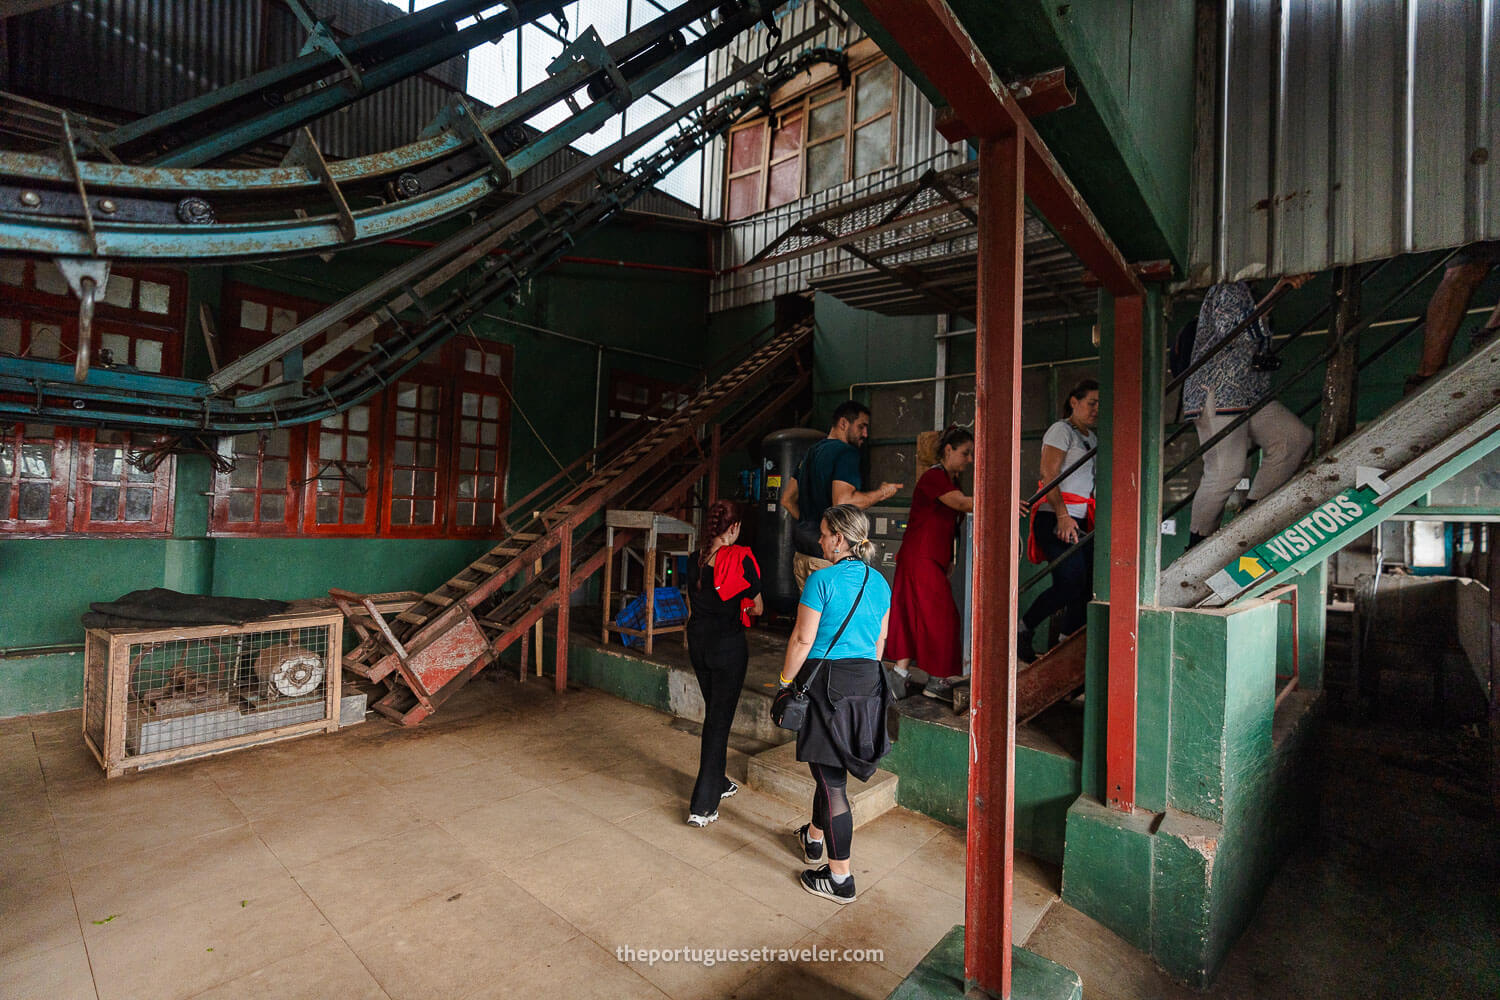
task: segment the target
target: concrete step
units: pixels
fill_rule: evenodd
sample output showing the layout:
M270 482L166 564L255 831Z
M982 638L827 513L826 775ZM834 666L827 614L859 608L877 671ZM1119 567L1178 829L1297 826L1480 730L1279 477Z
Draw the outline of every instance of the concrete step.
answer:
M748 763L747 781L750 787L799 806L811 804L815 785L807 764L796 761L795 741L770 749L751 757ZM862 826L895 807L898 782L898 775L878 769L867 783L850 778L848 790L855 827Z

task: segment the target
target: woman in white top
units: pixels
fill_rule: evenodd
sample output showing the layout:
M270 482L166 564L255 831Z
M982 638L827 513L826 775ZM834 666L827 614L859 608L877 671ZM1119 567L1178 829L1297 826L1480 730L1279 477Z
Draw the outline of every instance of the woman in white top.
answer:
M1095 460L1092 456L1034 504L1031 511L1028 556L1034 564L1054 560L1093 528ZM1093 543L1092 539L1053 570L1050 587L1038 596L1023 615L1018 637L1018 659L1028 662L1036 657L1031 644L1033 631L1061 609L1060 635L1066 636L1084 626L1087 604L1092 598ZM1098 418L1099 385L1090 378L1079 383L1066 397L1067 418L1054 423L1044 435L1041 453L1041 485L1048 483L1098 444L1095 429Z

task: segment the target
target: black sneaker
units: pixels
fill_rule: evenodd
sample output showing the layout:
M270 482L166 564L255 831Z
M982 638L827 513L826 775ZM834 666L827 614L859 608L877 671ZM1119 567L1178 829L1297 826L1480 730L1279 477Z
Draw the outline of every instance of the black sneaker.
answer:
M727 784L727 788L721 794L721 800L727 798L734 796L739 790L738 784L726 776L725 780Z
M856 897L854 881L852 874L841 883L834 882L829 866L825 865L815 869L804 870L798 878L802 886L809 893L826 898L841 904L846 904L854 901Z
M706 815L698 814L690 814L687 820L687 824L694 827L703 828L718 820L718 813L716 809L715 811Z
M822 841L812 841L808 839L807 834L810 824L805 824L796 831L796 837L804 859L807 864L816 864L822 860L824 846Z

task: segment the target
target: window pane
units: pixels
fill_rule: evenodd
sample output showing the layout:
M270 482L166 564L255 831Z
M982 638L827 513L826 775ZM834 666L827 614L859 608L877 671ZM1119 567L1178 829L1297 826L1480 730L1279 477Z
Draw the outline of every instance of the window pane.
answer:
M124 454L123 449L111 448L97 448L94 454L93 474L96 479L119 478L124 474Z
M461 398L461 411L464 416L472 417L477 415L479 411L480 398L478 394L465 392Z
M810 148L807 154L808 166L808 193L815 193L844 182L845 139L841 138Z
M458 506L457 513L457 523L461 526L472 526L474 523L474 516L473 505L460 503Z
M730 145L730 173L736 173L758 167L762 160L766 130L765 123L761 122L755 125L737 130L731 134Z
M132 304L134 285L133 279L119 275L111 275L107 281L103 299L104 303L122 308L129 309Z
M469 444L477 443L479 422L475 421L462 421L460 428L460 437L462 443Z
M140 284L140 300L139 307L141 311L159 314L166 314L169 310L169 302L170 290L168 285L142 280Z
M479 525L487 526L493 524L493 509L486 505L481 505L476 508L476 520Z
M269 522L283 521L285 517L285 497L280 494L265 494L261 499L261 520Z
M482 371L482 362L483 356L478 350L472 349L466 349L464 356L464 370L470 372L478 372Z
M495 495L495 485L496 479L492 476L484 476L478 478L478 496L482 498L493 499Z
M90 512L90 519L94 521L118 521L119 489L115 487L97 486L92 490Z
M143 371L157 373L162 372L162 346L159 342L147 339L141 339L136 342L135 349L135 366Z
M262 464L261 483L264 489L283 489L287 486L289 464L283 460L272 460L268 459Z
M429 443L418 443L417 450L417 465L430 468L436 466L436 450L435 446Z
M404 408L413 408L417 405L418 391L418 387L410 383L400 383L397 395L397 405Z
M482 400L482 416L487 419L496 420L499 416L500 402L498 397L490 396L485 396Z
M398 411L396 418L396 432L398 436L407 437L412 437L416 435L417 418L416 413L409 411Z
M502 356L498 353L492 353L485 356L484 371L485 375L500 376L502 368Z
M130 364L130 338L119 334L105 333L99 338L100 360L103 361L103 352L108 352L110 364Z
M422 415L419 419L419 437L430 440L436 437L437 431L437 420L436 416L430 415Z
M471 470L475 468L476 453L474 448L461 448L460 453L459 468L465 470Z
M862 121L890 110L893 92L891 67L887 65L863 73L855 78L855 109L856 121Z
M473 498L475 495L475 487L473 477L465 476L458 480L456 491L458 497L465 498Z
M498 437L498 429L496 425L491 423L484 423L480 429L480 444L493 445L497 443Z
M890 143L891 137L890 118L883 118L856 131L854 154L853 176L859 177L891 165L892 161Z
M812 109L810 116L808 139L810 143L843 133L846 125L846 98L842 97Z
M55 360L60 357L62 345L61 340L61 328L53 324L33 323L31 327L30 343L27 353L32 357Z
M351 436L347 441L346 447L347 455L347 460L351 462L364 463L368 457L368 442L363 436Z
M339 429L343 427L344 423L344 414L340 413L335 413L322 419L321 423L323 427L330 429Z
M229 485L233 488L252 488L256 487L257 471L253 460L242 459L229 474Z
M771 157L772 161L784 158L798 151L802 144L802 117L799 113L797 116L783 119L773 138Z
M264 330L267 322L267 310L264 304L244 299L241 304L240 321L241 327L250 330Z
M794 158L772 166L770 170L767 207L772 208L794 201L800 196L800 184L802 164L800 158Z
M18 518L22 520L47 520L49 512L50 486L44 483L21 483L19 489L19 505Z
M265 433L264 453L269 456L289 456L289 431L282 429L269 431Z
M422 501L414 504L413 523L417 524L428 525L435 523L435 504L431 501Z
M281 333L291 329L296 325L297 315L293 310L282 307L273 307L271 319L271 333Z
M357 406L352 408L347 412L348 426L351 431L362 432L369 430L369 408L365 406Z
M343 457L342 450L343 437L339 434L322 433L320 437L319 458L325 461L338 460Z
M414 455L414 444L410 441L397 440L394 445L393 459L396 465L409 465L413 463Z
M436 386L427 386L423 385L420 390L421 408L428 410L435 410L439 407L440 397L440 389Z
M50 261L38 261L35 265L34 280L36 289L47 294L62 295L68 295L70 292L65 280L54 263Z
M132 488L125 491L126 496L124 520L129 521L149 521L151 516L152 500L153 491L148 488Z
M412 495L415 476L413 470L397 470L393 476L393 493L407 497Z
M365 502L362 498L352 497L344 500L344 509L343 524L363 524Z
M154 482L155 478L155 473L147 472L140 468L131 461L127 452L127 459L125 465L125 471L128 481L133 482ZM140 453L137 453L137 457L140 457Z
M403 525L411 523L411 500L394 500L391 505L391 519L393 524L401 524Z
M21 450L21 476L36 478L50 478L52 449L49 445L37 444L23 444Z
M24 284L24 276L25 260L10 258L6 259L0 259L0 283L18 286Z
M758 211L760 202L759 195L762 177L758 174L743 177L730 181L727 213L729 218L734 219L742 218Z
M15 355L20 354L21 326L18 318L0 316L0 353Z
M426 496L434 496L436 492L436 477L434 472L428 471L416 473L415 484L413 492L417 495Z
M241 523L254 521L254 493L236 492L230 494L228 505L228 518L230 522Z

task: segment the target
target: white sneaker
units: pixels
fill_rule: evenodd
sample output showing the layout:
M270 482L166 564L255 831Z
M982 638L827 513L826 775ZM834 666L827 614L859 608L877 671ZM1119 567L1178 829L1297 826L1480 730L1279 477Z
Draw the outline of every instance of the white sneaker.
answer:
M717 810L708 815L690 814L687 820L687 824L694 827L702 828L718 820L718 813Z

